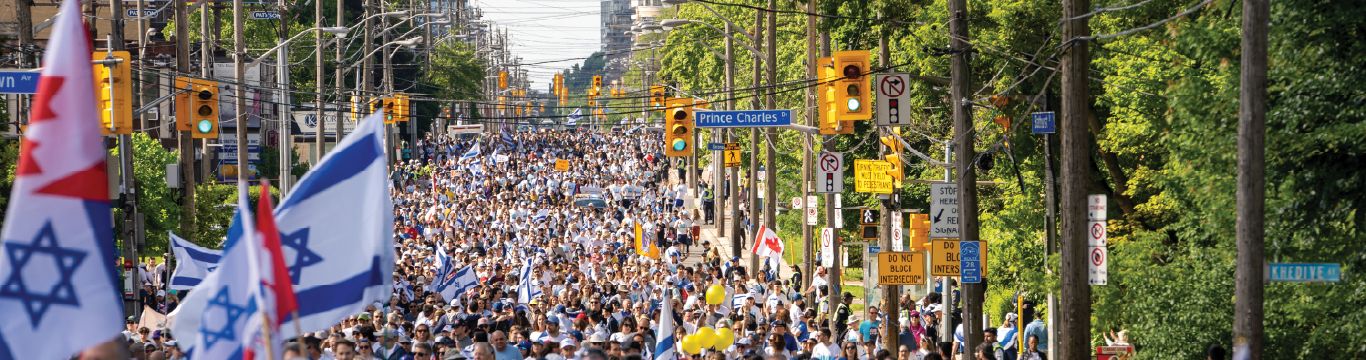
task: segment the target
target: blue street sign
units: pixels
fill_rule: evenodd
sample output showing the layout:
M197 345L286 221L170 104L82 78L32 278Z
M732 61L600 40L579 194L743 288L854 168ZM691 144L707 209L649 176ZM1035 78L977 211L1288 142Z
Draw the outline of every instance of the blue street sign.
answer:
M39 73L39 69L0 69L0 94L35 94L38 83Z
M1295 282L1340 282L1341 271L1340 264L1322 263L1271 263L1266 270L1266 278L1270 281Z
M280 16L278 11L253 11L251 15L251 19L256 20L279 20Z
M1043 133L1051 134L1055 132L1055 116L1053 112L1043 112L1039 113L1031 113L1032 123L1032 132L1036 134Z
M154 17L158 13L158 9L144 9L142 18L149 18ZM135 18L139 17L137 14L137 9L126 9L126 17Z
M698 111L694 113L696 127L710 128L725 127L774 127L791 125L791 110L752 110L750 111Z
M876 254L880 253L882 247L878 246L870 246L867 251L871 254Z
M724 151L725 149L725 144L723 143L708 143L707 147L709 151Z
M963 283L980 283L981 281L980 241L961 241L959 245L960 251L960 255L961 279Z

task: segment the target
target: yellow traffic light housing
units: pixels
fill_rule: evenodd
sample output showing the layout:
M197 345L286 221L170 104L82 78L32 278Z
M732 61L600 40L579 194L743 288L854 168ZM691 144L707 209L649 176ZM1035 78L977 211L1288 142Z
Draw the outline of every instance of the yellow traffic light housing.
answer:
M406 94L394 94L395 98L390 100L394 103L394 121L399 122L405 122L410 120L411 112L410 100Z
M841 79L835 82L837 109L839 120L868 120L872 119L870 96L870 56L868 50L857 50L855 51L840 51L832 54L833 68Z
M185 90L187 91L175 95L175 131L194 131L196 127L195 118L194 114L196 110L194 98L196 94L196 90L204 86L218 87L215 81L195 79L186 77L177 77L174 84L175 88L173 91L178 91Z
M503 90L507 89L508 85L508 73L505 71L500 71L498 77L498 84L499 90Z
M192 134L192 138L215 139L219 137L219 98L217 82L201 81L191 86L190 94ZM237 126L245 126L244 123Z
M665 86L652 86L650 91L652 104L656 107L662 107L666 99L665 96Z
M821 81L826 86L818 87L818 113L822 113L820 120L820 133L828 135L843 134L850 134L854 133L853 121L841 120L836 107L836 87L839 77L835 75L831 57L819 58L818 63L823 65L820 69Z
M107 65L99 64L93 65L97 104L101 115L101 134L106 135L116 135L131 134L133 129L131 78L131 58L128 51L113 51L112 53L96 52L92 54L92 60L103 60L109 58L123 59L121 62Z
M387 98L375 100L372 104L376 104L379 106L379 110L383 110L384 122L387 124L391 124L397 122L398 104L396 100L397 99Z
M592 84L594 89L596 90L601 88L602 86L602 76L594 76L592 79Z
M692 156L694 151L693 137L694 139L693 98L671 98L666 101L665 118L666 122L665 133L665 155L669 157L681 157Z
M930 240L929 235L930 227L929 214L918 214L912 213L910 216L909 226L910 248L911 251L924 251L929 250L929 246Z

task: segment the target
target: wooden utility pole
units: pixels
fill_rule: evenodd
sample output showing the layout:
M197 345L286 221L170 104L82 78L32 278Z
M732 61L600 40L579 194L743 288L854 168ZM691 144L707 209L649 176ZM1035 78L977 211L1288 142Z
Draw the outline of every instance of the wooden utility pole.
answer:
M1090 58L1087 42L1075 40L1090 34L1088 19L1080 16L1092 11L1089 0L1063 0L1063 18L1076 19L1063 22L1063 39L1068 39L1061 60L1061 110L1059 136L1061 140L1061 186L1059 201L1061 205L1060 249L1060 298L1058 309L1047 309L1051 312L1056 311L1056 324L1050 324L1059 328L1056 353L1058 359L1085 359L1090 357L1091 291L1088 279L1087 189L1090 173L1090 155L1088 151L1088 113L1089 109L1088 72Z
M825 211L825 222L826 226L834 229L834 237L832 241L831 254L826 255L831 257L833 266L828 267L826 271L828 291L827 295L828 313L833 313L834 309L841 303L841 253L843 248L839 234L840 228L836 226L840 221L838 217L842 216L842 210L837 208L835 202L836 194L826 194L824 207ZM832 52L829 32L821 32L819 40L820 57L830 57ZM828 152L832 152L836 149L833 141L825 141L830 137L835 137L840 135L822 135L824 149ZM817 63L816 74L823 74L821 67L826 65ZM812 305L819 309L819 304ZM813 5L816 0L811 0ZM825 113L822 108L820 113ZM818 85L817 90L822 88ZM821 92L817 91L818 97ZM824 77L817 77L818 80Z
M324 51L324 32L318 30L315 34L315 43L317 47L317 53L315 59L315 85L314 106L317 126L315 130L315 150L316 158L320 161L325 150L325 135L326 123L325 119L326 109L324 93L324 74L325 70ZM314 10L315 20L314 27L319 28L323 27L323 1L314 1ZM340 128L342 117L338 113L336 125ZM334 26L344 26L339 23ZM310 156L310 163L317 163L312 161ZM288 176L286 173L280 176Z
M1264 267L1265 153L1268 45L1269 0L1243 0L1243 29L1238 139L1236 207L1236 241L1237 251L1235 278L1235 309L1233 335L1233 359L1261 360L1262 356L1264 328Z
M16 16L19 45L21 51L18 53L20 61L20 68L29 68L32 57L27 53L32 50L34 39L32 20L31 0L16 0ZM13 111L10 113L16 113L20 111ZM16 121L12 118L11 121Z
M899 207L899 199L900 187L895 187L892 194L887 198L881 200L882 210L879 237L879 246L885 251L891 251L894 247L893 243L903 241L898 237L892 237L895 224L893 218L902 216ZM882 312L889 315L893 319L899 319L899 302L901 285L882 285ZM879 33L879 68L885 69L878 72L890 72L887 67L891 66L886 26L884 25ZM889 322L884 327L884 348L894 351L898 350L899 342L898 334L900 330L899 323ZM893 149L885 145L880 145L882 155L891 154ZM875 269L872 265L865 268ZM876 262L865 262L873 265ZM866 74L867 78L873 74ZM873 280L875 285L878 280Z
M246 72L245 64L246 48L244 31L245 31L243 0L233 0L234 55L233 53L236 86L234 86L235 96L235 130L237 142L237 153L238 165L237 178L238 184L247 184L248 178L248 150L249 146L247 134L247 114L245 85L247 81L245 76Z
M806 39L807 78L812 79L816 78L818 63L817 35L816 25L817 17L813 14L816 9L815 0L808 0L807 11L811 14L807 14ZM806 215L801 215L803 242L803 261L801 282L804 288L812 284L816 260L813 256L816 250L813 242L812 227L806 220ZM819 143L815 143L813 138L819 139L817 135L801 134L803 141L811 140L812 148L802 147L802 175L800 185L803 201L810 198L810 191L813 178L812 169L812 163L813 151L818 151ZM816 108L815 98L818 93L819 86L806 87L805 105L807 117L805 125L819 127L819 117L820 109ZM807 209L813 209L817 207L816 203L805 204ZM813 297L807 301L814 301Z
M176 131L175 126L168 126L166 131L173 132L178 137L178 164L180 168L181 186L182 193L180 227L179 235L192 243L195 239L195 204L194 199L195 193L193 163L193 140L189 131ZM192 73L190 58L189 31L189 18L187 2L178 1L174 4L175 10L176 51L177 67L181 73ZM187 122L191 119L176 119L177 122ZM191 105L176 103L177 107ZM206 43L204 37L201 35L201 43ZM201 16L201 23L207 18Z
M776 128L768 127L766 133L765 171L766 193L764 208L764 223L767 228L776 230L776 212L778 192L777 187L778 172L776 168L776 152L777 132ZM766 34L767 46L764 48L767 56L767 82L768 86L767 93L766 110L773 110L777 108L776 100L777 54L778 50L776 45L777 29L777 23L776 0L768 0L767 22L768 30ZM760 26L756 22L756 27ZM779 272L782 270L774 269Z
M950 101L953 106L952 116L954 127L955 166L958 173L956 180L959 221L959 241L979 241L976 177L974 162L976 155L974 143L975 135L971 114L972 108L970 82L970 70L967 56L972 50L969 40L967 0L949 0L950 21L951 75L951 94ZM962 283L962 322L964 331L963 351L965 360L976 359L972 351L983 339L981 324L982 305L985 283ZM944 296L953 296L947 285L944 290ZM955 329L940 329L951 333Z

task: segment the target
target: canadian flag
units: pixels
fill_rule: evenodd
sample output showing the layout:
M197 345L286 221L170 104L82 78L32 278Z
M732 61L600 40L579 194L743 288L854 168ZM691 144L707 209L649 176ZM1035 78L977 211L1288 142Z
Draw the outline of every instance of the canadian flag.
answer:
M784 245L773 229L761 226L759 230L758 235L751 250L752 253L763 257L782 257L784 250Z

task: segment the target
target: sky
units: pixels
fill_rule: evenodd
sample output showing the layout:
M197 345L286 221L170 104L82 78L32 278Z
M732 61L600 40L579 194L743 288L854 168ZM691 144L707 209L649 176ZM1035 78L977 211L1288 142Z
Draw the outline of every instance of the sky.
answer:
M500 30L504 28L508 30L511 54L522 57L522 64L537 64L522 67L528 70L532 82L531 90L546 90L554 74L571 67L601 48L600 31L600 0L476 0L474 4L483 9L483 20L494 22Z

